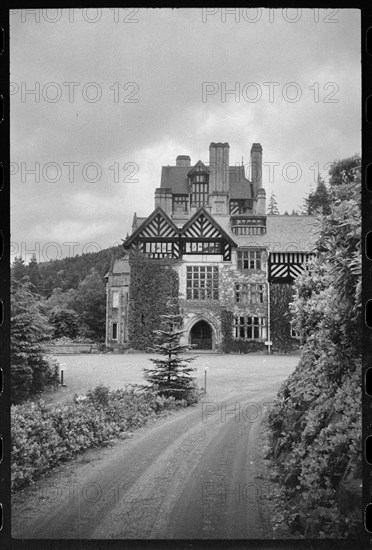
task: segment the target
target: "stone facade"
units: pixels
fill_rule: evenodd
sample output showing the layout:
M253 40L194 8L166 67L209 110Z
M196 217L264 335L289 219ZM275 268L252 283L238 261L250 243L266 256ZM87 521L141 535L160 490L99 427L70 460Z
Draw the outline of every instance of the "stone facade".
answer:
M114 348L125 348L129 346L128 333L129 288L130 280L130 268L128 258L114 261L112 266L105 278L106 282L106 346Z
M124 243L125 251L135 246L155 261L160 258L171 257L177 261L174 266L179 278L179 304L184 316L184 344L200 349L220 350L223 337L221 319L222 310L232 312L231 336L233 340L270 344L272 337L270 330L270 283L293 282L311 253L316 237L316 221L310 216L266 216L266 193L262 185L262 147L257 142L251 146L249 179L244 165L230 165L230 148L228 143L211 143L209 149L209 165L199 160L193 166L189 155L178 155L175 166L162 167L161 185L155 191L155 210L148 217L133 217L132 233ZM107 330L106 345L113 347L129 347L128 334L128 319L130 272L127 251L122 258L115 261L107 275Z

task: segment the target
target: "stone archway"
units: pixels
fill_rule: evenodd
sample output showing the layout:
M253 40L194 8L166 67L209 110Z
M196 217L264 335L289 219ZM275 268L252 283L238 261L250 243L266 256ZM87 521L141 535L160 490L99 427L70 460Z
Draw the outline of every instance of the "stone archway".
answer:
M203 349L208 350L212 350L212 338L213 330L211 326L207 321L203 320L198 320L192 327L190 331L190 342L192 349L197 349L201 350Z
M184 334L182 341L183 345L189 346L191 349L204 349L217 350L220 343L220 327L217 318L212 315L201 313L190 313L185 317ZM194 330L193 337L195 337L198 329L202 340L209 336L209 328L210 330L211 345L208 347L198 348L191 348L192 339L192 332L194 327L201 321L207 324L198 325Z

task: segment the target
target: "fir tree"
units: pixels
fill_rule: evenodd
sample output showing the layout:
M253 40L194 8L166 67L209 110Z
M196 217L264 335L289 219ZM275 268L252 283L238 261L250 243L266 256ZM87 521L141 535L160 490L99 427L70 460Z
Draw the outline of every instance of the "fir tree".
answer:
M44 345L50 337L51 330L47 319L44 313L44 305L39 296L32 292L33 286L29 281L11 287L11 319L10 330L11 352L11 386L12 402L19 402L43 390L47 387L57 383L58 373L56 366L45 357Z
M13 261L11 269L11 277L12 283L15 287L16 286L27 276L27 269L25 265L24 261L21 256L18 257L16 256Z
M153 349L164 357L160 358L154 358L150 359L156 366L152 368L144 368L144 378L148 381L155 392L159 395L167 397L173 397L177 400L186 400L188 405L197 402L198 398L198 394L195 379L191 374L196 369L188 364L196 358L188 358L180 357L180 354L187 350L187 346L180 345L180 338L183 333L182 326L183 320L181 314L167 314L161 316L163 321L161 329L154 331L156 339Z
M30 283L31 283L33 288L33 292L35 292L39 294L41 289L41 276L40 276L38 263L36 259L36 255L34 253L33 255L26 269L27 269L27 274L29 278Z
M272 192L270 196L268 207L267 209L267 213L271 215L278 215L280 214L277 203L275 194Z
M313 215L319 213L326 215L330 214L331 210L331 198L329 192L323 179L318 175L317 187L315 191L309 194L308 198L305 199L305 215Z

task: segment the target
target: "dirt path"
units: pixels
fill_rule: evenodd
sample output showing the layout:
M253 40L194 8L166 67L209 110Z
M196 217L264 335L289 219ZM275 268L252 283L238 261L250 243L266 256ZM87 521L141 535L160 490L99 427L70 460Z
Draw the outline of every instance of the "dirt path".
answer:
M260 496L270 488L265 480L257 479L256 472L258 441L264 401L269 401L271 395L261 391L254 399L246 393L231 395L224 403L203 401L196 406L175 413L135 432L131 438L104 449L89 451L78 459L59 468L52 474L16 495L13 500L12 535L16 538L69 538L170 539L271 538Z

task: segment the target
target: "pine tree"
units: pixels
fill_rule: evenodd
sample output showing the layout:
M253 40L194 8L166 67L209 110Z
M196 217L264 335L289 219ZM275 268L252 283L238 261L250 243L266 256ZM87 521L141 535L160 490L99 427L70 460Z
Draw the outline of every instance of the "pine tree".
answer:
M39 294L41 290L41 276L40 276L38 263L36 259L36 255L34 253L33 255L26 269L27 269L27 274L29 278L29 280L33 287L33 292L35 292Z
M18 257L16 256L13 261L11 268L11 274L12 284L16 286L17 285L18 285L27 274L27 269L25 265L24 261L21 256Z
M305 211L306 215L313 215L319 213L326 215L330 214L331 210L331 198L328 190L324 181L320 175L318 175L317 187L315 191L309 194L308 198L305 199Z
M11 317L10 332L11 350L11 388L12 402L19 402L57 382L58 374L54 366L45 356L44 344L50 337L51 330L47 319L44 313L44 305L39 296L32 291L33 287L29 281L25 283L19 283L11 288Z
M153 350L165 357L161 358L153 358L149 359L156 365L152 368L144 368L144 378L148 381L155 392L159 395L167 397L173 397L177 400L186 400L188 405L197 402L198 398L198 393L195 378L190 374L196 369L188 364L196 358L188 358L180 357L180 354L187 350L187 346L180 345L180 338L184 331L182 329L183 317L179 314L167 314L161 316L163 321L161 329L154 331L156 337L156 341Z
M277 203L275 194L272 192L270 196L268 207L267 209L267 213L271 215L278 215L280 214Z

